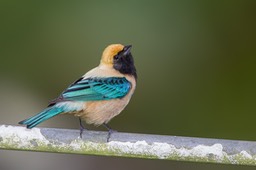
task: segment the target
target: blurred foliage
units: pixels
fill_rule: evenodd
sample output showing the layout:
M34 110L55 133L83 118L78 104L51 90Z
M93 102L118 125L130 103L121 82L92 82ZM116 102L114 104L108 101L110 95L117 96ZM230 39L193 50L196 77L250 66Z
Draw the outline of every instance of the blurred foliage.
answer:
M256 108L256 30L255 11L256 4L255 0L193 1L186 0L158 1L89 1L17 1L1 0L0 5L0 17L1 21L0 34L0 58L0 86L1 98L0 111L1 123L8 124L17 122L42 110L50 100L56 97L71 83L92 68L98 65L102 51L109 43L133 44L132 52L134 56L139 76L137 89L129 105L122 114L112 120L110 124L113 128L120 131L163 134L183 136L193 136L249 140L256 140L255 130ZM60 116L40 125L52 127L77 128L77 119L70 116ZM202 165L193 164L195 169L213 168L236 169L243 168L228 166ZM161 167L175 167L181 169L191 169L191 167L177 163L165 163ZM81 161L76 161L82 165Z

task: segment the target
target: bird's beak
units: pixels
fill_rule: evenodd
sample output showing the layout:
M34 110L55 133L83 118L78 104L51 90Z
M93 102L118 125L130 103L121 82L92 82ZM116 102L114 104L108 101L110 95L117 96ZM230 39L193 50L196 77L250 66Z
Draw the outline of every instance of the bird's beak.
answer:
M124 53L123 53L125 56L129 54L132 47L132 45L131 45L124 46L124 50L123 48Z

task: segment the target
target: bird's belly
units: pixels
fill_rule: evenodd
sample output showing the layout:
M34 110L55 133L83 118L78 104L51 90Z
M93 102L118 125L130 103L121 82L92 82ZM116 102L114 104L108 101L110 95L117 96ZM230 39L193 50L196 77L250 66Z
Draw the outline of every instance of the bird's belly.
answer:
M127 99L125 100L126 97L122 99L114 99L110 100L98 101L86 102L85 104L84 111L76 114L76 116L78 116L80 117L89 124L100 125L108 122L114 117L120 113L128 103L129 102Z

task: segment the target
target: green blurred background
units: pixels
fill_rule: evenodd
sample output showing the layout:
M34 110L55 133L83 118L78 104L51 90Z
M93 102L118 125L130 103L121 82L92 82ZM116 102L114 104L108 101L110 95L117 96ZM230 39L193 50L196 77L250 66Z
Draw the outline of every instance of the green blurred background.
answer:
M139 76L137 89L128 107L117 117L112 120L110 124L114 129L125 132L161 134L183 136L204 137L249 140L256 140L255 128L256 110L256 19L256 1L252 0L197 1L179 0L166 1L162 0L154 1L147 0L113 1L17 1L0 0L0 17L1 21L0 34L0 102L0 124L17 124L17 122L40 111L46 106L48 101L56 97L71 83L92 68L98 65L103 49L108 45L114 43L133 44L132 50ZM89 156L6 151L0 151L0 170L61 169L106 169L178 169L182 170L193 169L214 169L225 170L251 169L255 167L219 165L179 162ZM78 119L70 116L59 116L39 125L45 127L78 128Z

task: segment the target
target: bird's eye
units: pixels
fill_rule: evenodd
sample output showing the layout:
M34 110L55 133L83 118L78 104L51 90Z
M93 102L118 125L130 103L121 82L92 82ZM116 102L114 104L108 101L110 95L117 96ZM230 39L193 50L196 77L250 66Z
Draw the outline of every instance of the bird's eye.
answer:
M114 60L118 60L119 56L120 55L115 55L114 58Z

